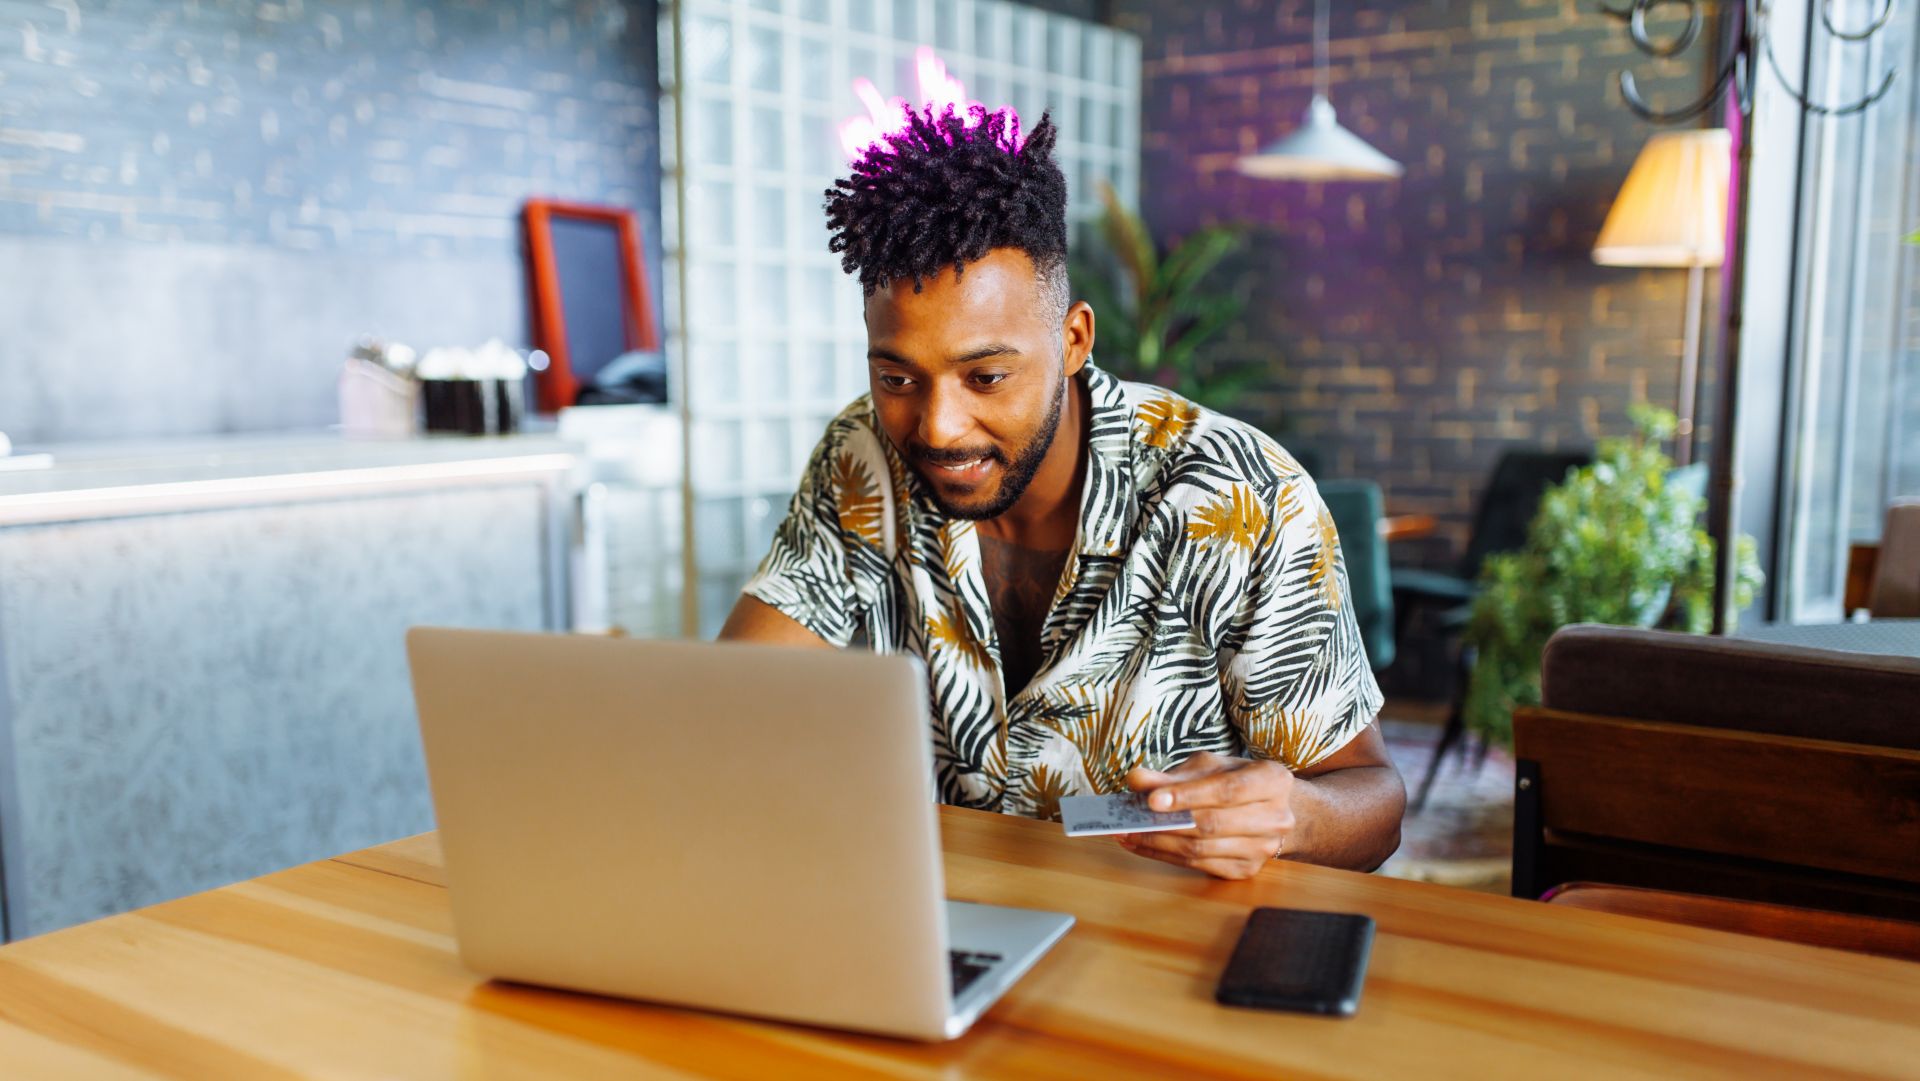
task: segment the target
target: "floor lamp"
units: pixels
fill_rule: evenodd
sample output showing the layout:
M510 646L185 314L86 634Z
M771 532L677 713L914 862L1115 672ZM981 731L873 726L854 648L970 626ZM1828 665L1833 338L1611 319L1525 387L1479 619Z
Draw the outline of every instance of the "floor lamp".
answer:
M1609 266L1686 268L1689 272L1683 348L1676 402L1678 421L1674 451L1675 465L1686 466L1693 458L1705 268L1721 266L1725 258L1726 213L1731 162L1731 136L1725 129L1667 131L1653 136L1638 155L1606 219L1592 254L1596 263Z

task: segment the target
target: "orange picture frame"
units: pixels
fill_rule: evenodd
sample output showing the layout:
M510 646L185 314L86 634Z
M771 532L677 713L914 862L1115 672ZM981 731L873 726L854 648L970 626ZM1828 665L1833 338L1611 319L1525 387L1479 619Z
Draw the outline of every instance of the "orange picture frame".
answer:
M574 405L582 388L569 351L558 268L552 241L552 220L562 218L607 224L617 231L622 274L620 293L627 349L656 351L660 346L657 322L652 308L637 218L631 209L545 198L528 199L523 210L531 282L533 339L535 347L548 354L548 367L536 373L538 404L541 412L553 412Z

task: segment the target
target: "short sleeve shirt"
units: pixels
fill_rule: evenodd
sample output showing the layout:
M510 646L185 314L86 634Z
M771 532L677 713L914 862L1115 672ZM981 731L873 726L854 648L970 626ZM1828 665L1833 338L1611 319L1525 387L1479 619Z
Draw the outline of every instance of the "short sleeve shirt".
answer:
M1159 388L1124 382L1088 363L1082 372L1091 405L1078 535L1041 632L1042 664L1026 688L1007 696L974 522L945 516L877 423L870 396L857 400L829 424L767 555L745 590L833 644L917 655L928 671L937 791L943 803L1056 819L1061 796L1120 792L1131 767L1170 768L1200 751L1269 759L1303 770L1340 748L1370 723L1382 701L1358 634L1335 528L1311 480L1276 442L1254 429Z

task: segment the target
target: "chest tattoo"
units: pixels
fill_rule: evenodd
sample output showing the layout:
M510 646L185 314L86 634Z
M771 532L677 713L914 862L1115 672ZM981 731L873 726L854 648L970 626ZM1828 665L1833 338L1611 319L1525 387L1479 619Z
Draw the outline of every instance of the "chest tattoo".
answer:
M1008 699L1020 693L1035 675L1043 659L1042 630L1068 559L1069 550L1051 551L1026 548L979 535L982 567L1000 648L1005 689Z

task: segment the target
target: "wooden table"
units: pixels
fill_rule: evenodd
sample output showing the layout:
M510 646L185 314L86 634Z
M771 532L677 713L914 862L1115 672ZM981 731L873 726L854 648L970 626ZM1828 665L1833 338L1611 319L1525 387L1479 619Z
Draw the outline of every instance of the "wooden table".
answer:
M1128 855L1106 840L1068 840L1051 824L943 809L950 894L962 898L1067 909L1082 921L967 1037L947 1045L916 1045L477 980L454 957L439 845L427 834L0 948L0 1075L9 1078L582 1078L677 1077L796 1078L1432 1078L1655 1076L1920 1076L1920 965L1313 867L1278 865L1250 883L1220 883ZM1359 1016L1338 1021L1218 1007L1210 990L1249 907L1259 904L1369 912L1381 927Z

